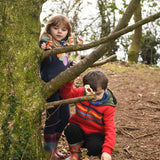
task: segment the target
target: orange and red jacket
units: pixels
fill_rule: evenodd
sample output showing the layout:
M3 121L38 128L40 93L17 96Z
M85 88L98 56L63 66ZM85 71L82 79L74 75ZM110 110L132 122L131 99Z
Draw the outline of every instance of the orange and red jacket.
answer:
M99 101L94 104L90 101L84 101L76 103L76 113L71 116L69 120L69 123L74 123L78 124L83 131L87 134L96 133L100 133L104 135L105 135L105 139L104 143L102 147L102 152L106 152L111 154L111 152L114 148L115 141L116 137L116 131L115 127L114 118L115 108L117 104L117 101L112 92L108 89L105 93L103 98L102 99L104 100ZM80 97L85 95L85 87L73 88L73 83L68 83L61 87L60 92L61 97L67 99L76 97Z

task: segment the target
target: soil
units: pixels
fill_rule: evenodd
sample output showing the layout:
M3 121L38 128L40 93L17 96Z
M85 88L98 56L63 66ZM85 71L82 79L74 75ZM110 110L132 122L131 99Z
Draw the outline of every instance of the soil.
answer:
M110 62L100 67L90 68L91 69L97 69L103 71L107 76L109 80L109 88L112 90L118 101L118 105L116 108L115 116L116 132L117 136L116 139L115 148L112 154L112 160L160 160L160 69L149 66L137 64L128 64L124 62ZM60 151L66 154L69 154L67 142L63 134L58 147L59 147ZM85 160L99 160L99 157L87 157L85 149L82 149L82 160L86 156ZM76 79L76 86L80 86L82 77L89 69L82 74ZM74 113L74 105L70 105L71 113Z

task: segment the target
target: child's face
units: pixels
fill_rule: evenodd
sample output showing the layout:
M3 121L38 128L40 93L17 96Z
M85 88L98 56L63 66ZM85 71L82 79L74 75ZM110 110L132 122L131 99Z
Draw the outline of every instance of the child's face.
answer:
M94 102L98 101L102 99L104 94L106 90L102 89L103 88L99 86L98 88L97 86L97 90L93 92L96 94L96 99L92 100Z
M66 35L67 37L68 30L65 26L61 24L62 25L55 26L51 26L50 31L53 38L58 41L65 39Z

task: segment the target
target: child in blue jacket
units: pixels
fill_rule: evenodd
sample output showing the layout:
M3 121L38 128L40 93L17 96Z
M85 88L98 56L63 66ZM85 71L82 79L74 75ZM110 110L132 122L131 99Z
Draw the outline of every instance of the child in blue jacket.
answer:
M64 157L64 155L57 150L57 145L62 132L67 124L70 116L69 105L64 105L59 107L55 106L56 107L47 110L46 114L47 114L45 123L44 132L44 149L52 155L57 160ZM56 15L51 18L48 22L45 28L45 30L40 37L39 43L41 48L44 50L53 49L58 47L62 47L71 43L71 39L70 41L69 38L71 35L71 31L72 31L70 23L67 17L63 15ZM47 57L41 62L40 69L41 78L44 82L48 82L55 77L60 73L64 71L70 66L67 53L60 53L62 54L52 55L48 57ZM62 99L59 93L59 89L58 91L48 98L47 101L48 102L56 101Z

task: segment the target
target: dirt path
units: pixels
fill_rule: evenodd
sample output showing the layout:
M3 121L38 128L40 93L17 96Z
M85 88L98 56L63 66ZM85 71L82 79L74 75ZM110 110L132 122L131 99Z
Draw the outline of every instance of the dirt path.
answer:
M116 107L115 121L117 129L117 135L115 147L114 151L112 153L112 160L160 160L160 69L158 70L153 69L153 68L141 65L130 65L120 62L122 63L108 63L102 67L95 68L103 71L108 76L109 82L109 87L113 92L117 98L119 103L117 109ZM64 135L59 145L62 152L67 153L68 148ZM71 112L74 113L74 107L72 104L71 108ZM83 73L77 81L78 86ZM98 157L90 157L90 159L94 159L98 160ZM85 156L86 152L84 151L83 155Z

